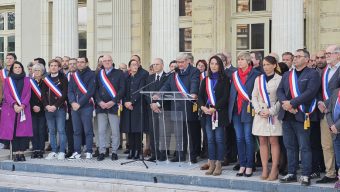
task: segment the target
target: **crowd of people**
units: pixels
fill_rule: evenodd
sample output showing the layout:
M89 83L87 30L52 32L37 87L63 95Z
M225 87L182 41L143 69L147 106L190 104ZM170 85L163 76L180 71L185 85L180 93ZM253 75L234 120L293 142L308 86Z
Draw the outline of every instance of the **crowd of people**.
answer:
M84 158L102 160L111 155L113 161L118 159L118 150L122 148L122 134L125 134L127 159L137 159L149 155L149 160L165 161L171 153L160 146L159 117L166 111L182 111L183 119L182 147L176 149L170 160L172 162L187 161L188 152L191 163L197 163L198 159L208 159L199 169L206 170L205 174L217 176L222 174L222 167L235 162L236 176L251 177L258 166L263 168L260 179L271 181L278 180L282 183L298 182L297 172L301 168L300 183L306 186L311 185L311 179L320 178L321 172L326 174L315 183L335 183L335 188L340 188L340 182L337 178L337 170L340 166L340 68L340 46L332 45L312 55L305 49L282 53L282 62L276 53L271 53L263 58L261 52L238 52L235 66L231 64L231 55L227 53L217 53L207 60L201 59L195 63L192 55L182 52L169 65L170 72L164 72L164 60L155 57L148 71L142 68L140 56L134 54L128 64L114 65L111 55L103 55L98 58L98 64L95 70L90 70L87 57L71 58L67 56L53 58L46 64L44 59L37 58L27 66L28 75L14 53L7 54L5 65L0 73L0 98L2 102L1 111L0 138L5 148L12 144L13 161L26 161L24 153L32 142L32 158L39 158L64 160L66 158L72 160ZM193 101L162 101L156 93L150 99L141 94L141 90L153 92L179 92ZM50 143L51 152L45 155L46 150L45 141ZM143 133L147 135L143 145Z

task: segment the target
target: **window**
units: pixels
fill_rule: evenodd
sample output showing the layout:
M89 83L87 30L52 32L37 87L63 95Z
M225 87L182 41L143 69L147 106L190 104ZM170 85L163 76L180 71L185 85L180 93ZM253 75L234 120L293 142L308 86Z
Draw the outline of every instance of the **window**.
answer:
M256 51L261 52L262 55L264 55L265 45L265 24L263 23L255 23L253 24L237 24L236 29L236 51L237 53L241 51Z
M87 36L86 32L80 32L79 35L79 57L88 55L86 53L87 43L87 39L86 35Z
M0 60L4 62L4 58L7 53L14 53L15 51L15 13L11 11L6 11L8 12L4 12L0 13Z
M180 52L191 52L192 48L192 28L180 28L179 31L179 48Z
M179 0L179 16L192 16L192 0Z
M265 11L266 9L266 0L237 0L236 8L237 12L242 12L259 11Z

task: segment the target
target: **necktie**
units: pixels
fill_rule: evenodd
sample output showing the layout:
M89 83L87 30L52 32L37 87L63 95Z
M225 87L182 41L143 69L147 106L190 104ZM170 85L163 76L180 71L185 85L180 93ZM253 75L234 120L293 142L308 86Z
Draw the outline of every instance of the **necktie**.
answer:
M160 76L158 74L156 77L156 78L157 83L160 79Z

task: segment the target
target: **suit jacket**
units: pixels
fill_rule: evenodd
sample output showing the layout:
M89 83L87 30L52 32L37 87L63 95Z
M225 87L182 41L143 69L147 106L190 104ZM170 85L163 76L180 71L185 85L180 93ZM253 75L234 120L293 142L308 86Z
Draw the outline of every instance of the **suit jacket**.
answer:
M329 79L328 86L329 94L332 95L333 91L336 89L340 87L340 68L339 66L330 80ZM323 101L322 92L322 86L320 86L318 97L318 101ZM326 66L322 71L320 74L319 72L321 79L324 72L327 68ZM324 100L326 107L328 104L328 100L327 100L325 102Z
M232 65L231 64L230 68L225 68L225 73L229 79L232 79L232 73L236 71L238 69Z
M327 106L328 112L327 111L326 116L327 122L330 128L333 124L336 127L338 132L340 132L340 118L338 118L334 123L333 116L334 108L336 104L338 96L338 93L340 89L335 89L337 90L333 90L333 94L330 96L329 101ZM335 139L337 135L333 133L331 133L333 141Z
M237 111L237 103L236 105L238 93L235 86L233 81L231 81L231 84L229 102L228 111L229 121L232 121L232 118L234 111ZM251 100L254 84L256 77L260 75L261 73L256 70L252 69L249 73L248 75L244 86L245 86L247 93L250 99ZM241 122L246 123L251 123L253 120L252 114L247 112L247 110L248 102L244 101L242 105L241 116Z
M228 110L227 112L228 106L228 96L230 92L230 81L228 77L224 77L223 79L219 79L216 84L213 91L214 91L215 96L216 100L216 106L214 107L217 111L218 113L218 126L220 127L224 127L228 125L229 123L228 119L226 118L228 115ZM200 107L202 106L206 106L208 98L206 88L206 76L202 81L199 92L198 99L198 103ZM202 117L206 118L206 115L202 113Z
M196 68L190 65L189 64L187 68L183 73L179 73L179 77L183 83L183 84L186 88L189 94L194 94L198 95L199 89L200 80L199 79L200 71ZM176 101L176 109L175 106L175 102L171 102L171 107L173 111L185 111L185 103L186 105L187 113L187 117L188 121L193 121L198 119L198 116L197 112L193 112L193 103L188 101L184 102L185 101ZM174 74L169 75L168 79L165 83L160 90L161 91L179 91L177 88L175 80L175 74L177 73L172 73ZM176 116L172 116L173 121L175 117Z
M302 104L305 105L306 110L308 110L314 98L316 98L320 87L321 81L320 77L317 71L313 69L306 67L299 76L297 81L299 90L301 94L297 98L292 99L289 86L289 75L291 71L284 73L284 74L277 90L277 97L282 105L282 101L289 100L294 109L298 109L298 106ZM299 110L295 115L295 119L300 122L304 122L305 118L305 114ZM310 121L318 121L318 114L314 111L310 116ZM281 108L279 112L278 119L283 120L286 112L289 113Z
M170 75L164 72L160 78L159 82L156 82L156 74L153 74L149 75L146 81L146 85L150 85L143 90L148 91L160 91L160 90L167 80ZM165 108L165 110L170 110L170 102L164 101L163 103ZM151 103L156 103L157 101L151 101L151 99L150 98L146 98L146 101L149 106ZM162 105L162 102L160 101L158 101L160 105ZM148 108L149 110L149 107Z

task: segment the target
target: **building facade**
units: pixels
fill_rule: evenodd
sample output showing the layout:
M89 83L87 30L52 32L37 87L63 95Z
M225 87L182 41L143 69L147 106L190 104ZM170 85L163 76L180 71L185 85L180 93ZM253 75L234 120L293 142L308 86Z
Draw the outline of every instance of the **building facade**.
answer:
M115 63L127 63L133 53L141 56L143 66L148 66L154 57L160 57L164 59L166 64L173 60L179 52L188 52L193 54L195 59L207 59L214 53L223 51L231 53L235 61L235 57L239 51L260 51L264 55L273 52L280 54L286 51L293 51L299 48L307 48L312 53L324 48L330 44L340 44L340 0L334 0L0 0L0 59L2 60L7 53L15 52L19 60L26 64L36 57L41 57L47 60L59 56L67 55L73 57L86 54L92 67L96 66L98 56L107 53L112 55Z

